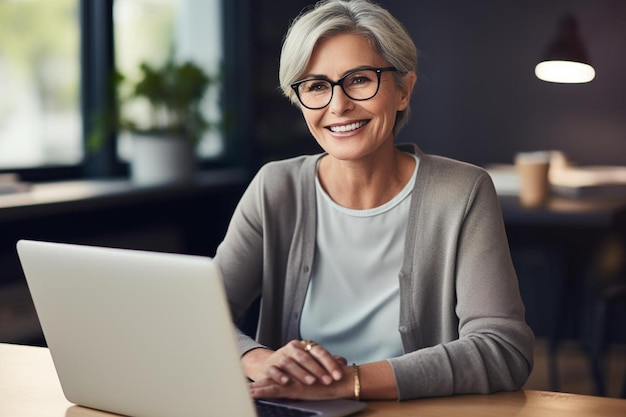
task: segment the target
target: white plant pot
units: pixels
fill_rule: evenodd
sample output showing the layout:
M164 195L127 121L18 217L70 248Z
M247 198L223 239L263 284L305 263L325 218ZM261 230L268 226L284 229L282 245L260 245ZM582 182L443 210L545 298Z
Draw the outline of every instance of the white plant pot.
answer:
M175 136L134 134L132 142L131 175L131 180L134 184L143 186L148 185L159 185L189 181L196 169L196 163L193 145L189 140Z

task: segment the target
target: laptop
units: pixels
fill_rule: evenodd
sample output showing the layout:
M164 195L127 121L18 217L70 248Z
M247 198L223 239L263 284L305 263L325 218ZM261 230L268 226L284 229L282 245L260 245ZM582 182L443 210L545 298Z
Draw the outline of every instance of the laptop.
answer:
M61 386L68 401L81 406L134 417L213 416L253 417L259 415L260 403L250 398L246 379L241 369L234 331L221 277L211 258L185 255L26 240L19 240L17 250L24 273ZM350 400L327 401L263 401L266 404L307 411L311 416L328 417L346 416L364 409L366 403Z

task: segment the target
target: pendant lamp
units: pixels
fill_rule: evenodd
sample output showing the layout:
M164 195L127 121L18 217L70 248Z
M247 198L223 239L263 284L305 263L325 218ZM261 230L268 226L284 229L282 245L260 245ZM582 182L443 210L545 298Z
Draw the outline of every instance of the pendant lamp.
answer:
M587 52L579 35L578 24L575 17L568 15L561 20L556 39L549 45L545 53L544 58L535 68L535 73L538 78L547 82L564 83L587 83L594 79L595 75L595 71L589 60Z

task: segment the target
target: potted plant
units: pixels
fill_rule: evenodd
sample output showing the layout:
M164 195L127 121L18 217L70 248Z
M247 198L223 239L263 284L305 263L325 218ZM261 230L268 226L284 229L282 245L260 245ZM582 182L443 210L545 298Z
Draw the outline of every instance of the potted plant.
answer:
M217 79L206 74L202 68L190 61L177 63L170 59L159 67L143 62L140 66L140 74L137 80L133 82L119 72L115 76L115 89L118 97L117 110L102 117L95 123L96 127L90 139L90 148L93 149L99 146L108 131L113 127L119 131L129 131L132 135L132 154L130 164L131 180L138 185L149 185L189 180L196 167L194 148L206 130L217 126L217 123L207 120L202 111L203 99L208 88L216 83Z

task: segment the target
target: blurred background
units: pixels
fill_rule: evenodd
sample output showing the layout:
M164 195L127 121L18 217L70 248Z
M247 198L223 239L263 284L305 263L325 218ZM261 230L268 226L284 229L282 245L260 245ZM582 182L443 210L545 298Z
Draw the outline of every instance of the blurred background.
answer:
M291 19L312 2L297 0L254 1L186 0L57 0L43 1L7 0L0 3L0 79L4 90L0 100L0 170L21 171L26 178L37 175L29 169L45 167L67 168L56 173L51 170L40 178L84 175L89 169L78 172L69 168L92 162L83 146L91 117L106 98L107 84L115 67L132 78L143 60L157 65L173 55L177 60L192 59L221 77L221 88L207 98L206 112L218 117L225 111L233 121L224 132L207 134L198 150L202 158L217 164L235 164L253 168L275 156L317 150L298 111L279 94L277 74L281 41ZM411 34L419 50L419 79L412 102L413 117L397 141L417 143L427 152L449 156L480 165L512 162L514 153L526 150L562 150L572 161L582 164L626 164L625 56L626 30L622 24L626 15L626 4L618 0L555 0L551 1L481 0L469 3L458 0L404 2L387 0L380 3L401 19ZM593 82L582 84L559 84L540 81L533 72L566 15L575 16L580 34L597 74ZM100 171L93 167L94 175L118 175L123 172L116 158Z

